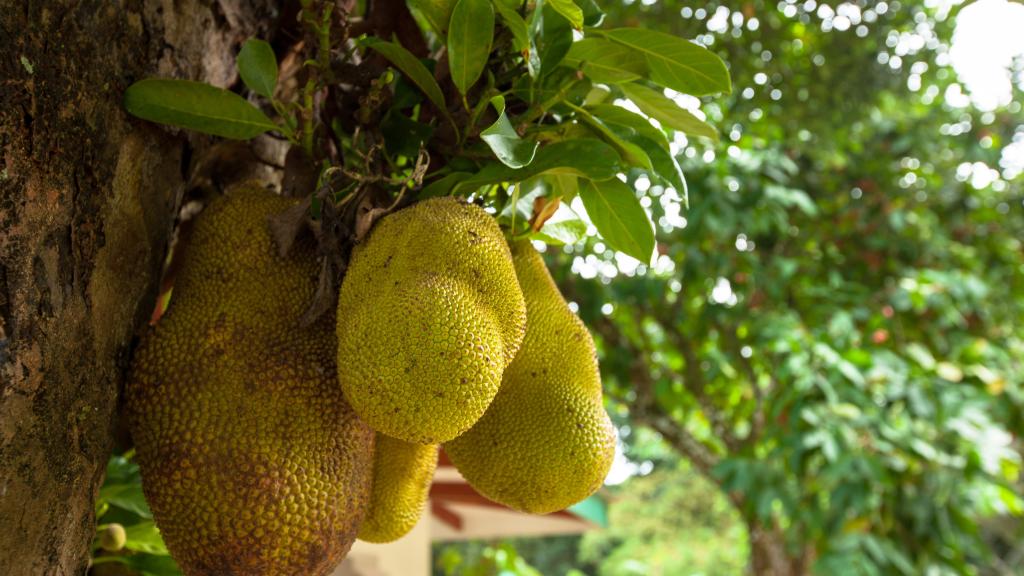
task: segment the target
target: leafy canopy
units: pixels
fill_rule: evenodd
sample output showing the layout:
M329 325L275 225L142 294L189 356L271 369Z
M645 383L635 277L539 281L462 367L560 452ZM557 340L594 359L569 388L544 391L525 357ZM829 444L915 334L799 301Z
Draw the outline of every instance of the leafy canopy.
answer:
M690 4L668 1L608 8L609 22L641 22L666 32L697 38L727 60L738 90L704 109L726 135L720 147L682 140L680 158L691 188L701 192L687 211L676 192L638 172L629 182L648 191L660 257L649 267L626 266L602 244L562 251L562 289L579 303L581 315L600 336L605 392L619 400L621 420L650 427L718 484L751 529L778 533L792 559L810 559L820 574L973 574L992 563L983 538L987 517L1021 515L1019 438L1024 406L1024 304L1023 215L1019 172L1002 151L1022 133L1021 100L989 113L954 104L940 96L960 89L947 57L955 13L935 3L867 4L843 12L849 28L836 29L837 11L814 3L768 2ZM624 435L629 454L636 432Z
M317 42L299 71L306 83L291 93L278 79L280 73L272 46L258 39L247 40L238 55L239 74L259 105L227 90L184 80L148 79L133 84L124 95L125 109L141 118L228 138L249 139L268 131L286 138L319 166L318 200L340 204L375 192L395 199L453 194L478 198L494 209L512 237L529 237L556 245L581 242L590 226L611 247L643 262L651 262L655 240L653 226L639 196L619 179L636 168L686 197L686 183L665 128L716 140L718 131L665 95L665 90L699 96L730 92L731 82L723 61L711 51L680 36L642 28L601 26L604 14L593 1L549 0L526 4L513 0L459 0L452 2L380 2L358 21L328 3L305 1L301 19ZM423 25L413 29L371 24L403 18ZM615 105L619 99L635 101L640 113ZM567 207L578 195L586 218Z

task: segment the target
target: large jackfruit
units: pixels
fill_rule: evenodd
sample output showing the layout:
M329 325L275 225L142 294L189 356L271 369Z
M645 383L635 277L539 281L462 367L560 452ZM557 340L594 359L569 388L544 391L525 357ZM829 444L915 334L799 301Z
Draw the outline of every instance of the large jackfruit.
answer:
M417 444L395 439L378 433L375 447L372 494L368 513L358 533L358 539L374 543L384 543L396 540L408 533L418 522L425 508L438 458L438 446Z
M603 407L600 377L592 338L583 323L568 307L547 270L541 257L527 241L514 244L512 251L517 274L527 305L527 332L519 353L505 372L500 391L485 414L468 432L445 444L445 450L456 467L473 487L486 497L517 510L540 514L561 510L587 497L600 487L612 463L615 447L614 429Z
M503 371L518 350L525 330L525 305L515 277L509 249L496 222L483 209L452 197L429 199L385 217L373 229L365 242L354 249L340 292L337 314L340 364L339 379L347 399L366 422L376 430L394 438L422 444L436 444L452 439L471 427L484 412L498 391Z
M298 323L316 288L318 267L311 244L297 245L289 258L277 257L267 229L267 217L292 206L292 202L248 184L213 202L197 219L176 280L171 306L156 328L145 336L136 352L127 389L127 408L146 497L171 554L188 576L284 576L325 574L344 557L356 536L370 497L373 433L345 402L336 382L334 318L325 318L306 329Z

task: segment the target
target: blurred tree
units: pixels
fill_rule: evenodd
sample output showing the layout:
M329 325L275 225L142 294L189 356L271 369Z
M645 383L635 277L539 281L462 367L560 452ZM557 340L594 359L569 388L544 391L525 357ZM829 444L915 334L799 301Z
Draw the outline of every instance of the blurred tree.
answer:
M627 424L624 429L630 431L629 456L637 462L637 474L616 485L607 487L600 493L608 506L608 527L576 535L504 539L499 541L471 541L436 543L433 548L434 576L449 576L478 565L489 565L488 557L499 546L509 546L532 567L546 576L623 576L646 575L684 576L735 576L744 572L748 556L744 526L739 516L718 488L698 473L655 433L645 428L631 430Z
M432 572L434 576L450 576L475 575L480 570L498 569L498 559L506 565L515 566L525 574L531 575L538 572L546 576L563 576L571 574L579 565L577 558L580 539L578 535L521 538L511 538L494 541L481 540L435 543L432 548L434 563ZM499 558L494 555L501 549L506 550L506 555Z
M743 574L747 558L744 528L736 513L713 485L697 474L685 463L677 462L675 466L667 465L645 476L634 477L622 485L610 490L609 529L591 531L584 535L580 548L580 564L598 566L593 573L602 576L735 576Z
M442 548L435 553L434 573L440 576L542 576L542 573L528 563L512 542L491 544L478 542L469 542L462 545L448 546Z
M643 2L609 6L609 18L621 23L663 28L707 44L730 63L735 93L703 110L726 133L720 146L676 137L691 191L688 211L681 191L663 188L635 170L629 178L657 223L659 256L650 267L613 254L599 242L562 251L561 285L600 340L606 389L633 423L652 428L725 492L747 526L753 572L760 575L819 574L971 574L991 561L978 529L980 517L1021 513L1021 494L1012 486L1021 463L1008 430L1021 430L1024 341L1019 320L1024 312L1024 218L1019 171L1000 156L1004 147L1024 136L1020 100L988 113L965 107L947 54L955 13L946 4L773 2L751 1L740 3Z

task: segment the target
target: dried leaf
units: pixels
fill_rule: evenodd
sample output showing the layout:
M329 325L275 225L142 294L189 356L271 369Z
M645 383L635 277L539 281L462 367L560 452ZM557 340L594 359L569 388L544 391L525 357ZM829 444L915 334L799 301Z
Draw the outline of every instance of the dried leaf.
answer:
M299 235L304 229L308 228L308 218L310 207L310 197L306 197L303 201L280 213L268 217L268 224L271 235L281 257L287 256Z
M364 210L361 209L356 222L356 231L355 238L356 242L360 242L368 233L377 219L389 213L389 210L385 208L371 208Z
M331 258L323 257L321 264L321 270L317 288L307 309L300 320L300 326L308 327L317 321L324 313L333 308L337 295L335 279L336 275L331 263Z
M286 197L308 197L316 186L318 175L318 168L312 158L299 146L292 146L286 155L284 172L282 179L282 195Z
M557 197L551 199L541 196L534 199L533 208L533 213L530 222L530 227L533 232L539 232L546 222L555 214L559 207L561 198Z

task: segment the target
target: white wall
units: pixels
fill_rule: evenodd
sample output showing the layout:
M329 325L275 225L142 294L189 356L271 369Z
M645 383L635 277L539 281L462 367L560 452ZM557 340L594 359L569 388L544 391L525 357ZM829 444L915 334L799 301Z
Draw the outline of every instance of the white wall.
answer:
M430 531L431 515L428 508L412 531L397 541L386 544L372 544L357 540L348 555L331 576L429 576L431 572L431 550Z

